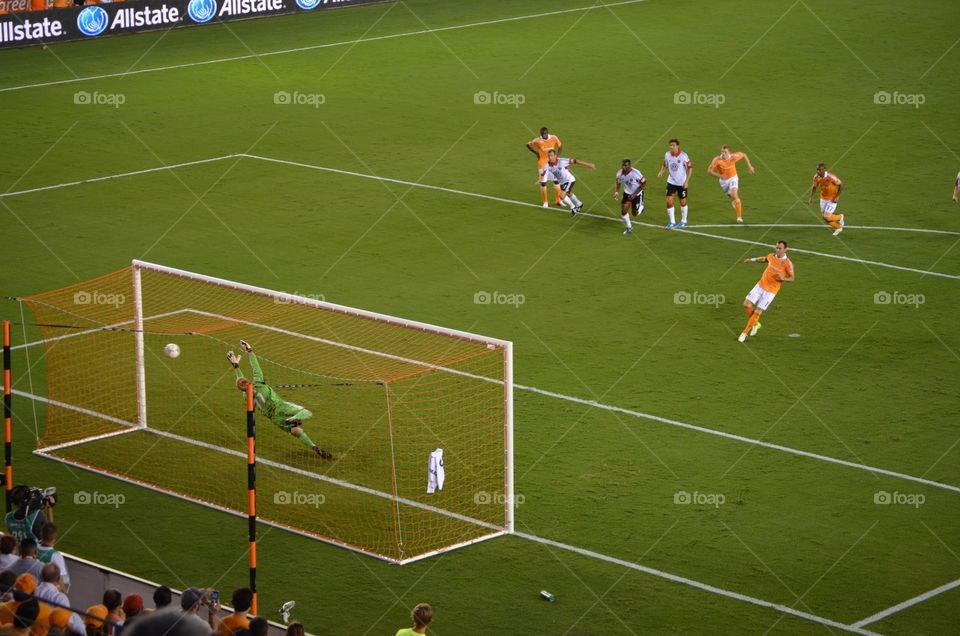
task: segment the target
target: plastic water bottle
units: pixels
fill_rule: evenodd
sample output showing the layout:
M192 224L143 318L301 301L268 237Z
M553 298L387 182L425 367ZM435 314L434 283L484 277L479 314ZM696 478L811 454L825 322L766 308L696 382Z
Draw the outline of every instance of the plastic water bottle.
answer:
M543 589L540 593L541 598L549 602L555 602L556 598L555 595Z

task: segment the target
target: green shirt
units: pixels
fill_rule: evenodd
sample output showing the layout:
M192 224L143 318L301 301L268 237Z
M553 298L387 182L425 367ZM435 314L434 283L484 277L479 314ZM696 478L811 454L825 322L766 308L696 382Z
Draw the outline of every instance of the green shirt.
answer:
M257 408L268 418L276 424L283 426L284 420L298 412L301 407L284 401L275 390L265 382L263 373L255 354L250 352L249 357L250 364L253 371L254 400ZM243 373L239 367L235 371L238 378L244 378Z
M404 628L406 629L401 629L397 631L395 636L422 636L424 635L419 633L410 628Z

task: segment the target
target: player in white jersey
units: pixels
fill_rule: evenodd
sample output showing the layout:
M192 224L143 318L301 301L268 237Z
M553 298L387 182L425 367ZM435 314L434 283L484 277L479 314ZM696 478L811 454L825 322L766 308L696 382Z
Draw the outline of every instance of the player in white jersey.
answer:
M646 180L640 171L633 167L631 159L623 159L621 168L616 174L614 198L620 198L621 185L623 189L621 201L621 216L626 228L623 234L627 235L632 233L631 213L636 217L644 211L643 190Z
M548 160L544 167L546 172L560 188L561 203L569 207L572 216L582 209L583 204L572 191L576 181L575 176L568 170L571 165L583 165L590 169L595 169L595 164L574 158L564 158L558 157L556 150L550 149L548 153Z
M682 228L686 226L688 215L687 197L689 181L692 174L692 164L687 154L681 150L678 139L674 138L669 141L669 151L665 154L665 158L657 176L661 178L665 171L669 172L666 189L666 205L669 222L666 226L667 229ZM676 224L673 199L678 194L681 207L681 222Z
M958 193L960 193L960 172L958 172L955 183L955 185L952 196L952 200L955 202L960 202L958 199Z

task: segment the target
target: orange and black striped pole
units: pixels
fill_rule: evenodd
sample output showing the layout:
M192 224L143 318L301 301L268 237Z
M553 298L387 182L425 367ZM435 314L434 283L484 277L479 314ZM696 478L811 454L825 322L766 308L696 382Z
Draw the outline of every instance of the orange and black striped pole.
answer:
M12 464L12 389L11 366L11 340L10 321L3 320L3 361L4 383L4 447L5 467L4 478L6 511L10 512L12 508L11 494L13 485Z
M256 580L256 467L255 440L256 434L253 384L248 382L246 389L247 407L247 436L248 486L248 521L249 559L249 586L253 594L252 598L251 613L256 616L258 612Z

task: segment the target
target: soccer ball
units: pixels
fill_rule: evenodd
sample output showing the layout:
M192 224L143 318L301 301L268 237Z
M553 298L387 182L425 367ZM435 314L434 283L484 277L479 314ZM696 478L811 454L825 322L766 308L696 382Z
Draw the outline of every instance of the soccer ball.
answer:
M177 344L169 343L164 348L164 354L169 358L173 359L177 358L180 354L180 348Z

